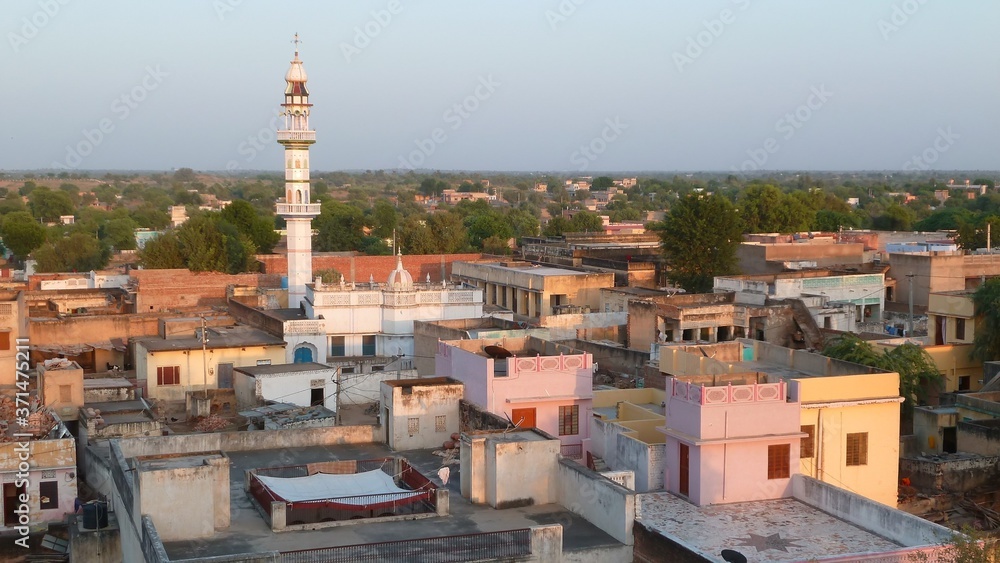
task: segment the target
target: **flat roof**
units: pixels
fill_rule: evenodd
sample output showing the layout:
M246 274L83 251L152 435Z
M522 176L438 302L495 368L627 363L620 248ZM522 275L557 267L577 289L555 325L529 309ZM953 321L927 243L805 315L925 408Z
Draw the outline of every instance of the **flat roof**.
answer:
M260 366L234 367L234 371L255 377L265 375L270 375L288 373L295 373L311 371L319 371L324 370L335 371L337 368L327 365L314 362L303 362L305 363L279 364Z
M85 378L83 381L83 388L87 390L109 388L130 388L135 386L124 378Z
M136 458L138 469L140 471L153 471L182 468L197 467L205 465L207 460L212 459L220 459L226 457L220 452L203 452L186 455L146 456Z
M698 553L710 561L724 562L720 555L724 548L740 552L751 561L783 562L788 561L804 561L831 556L896 551L904 547L846 521L837 518L792 498L713 505L699 507L669 493L637 494L641 507L641 516L635 519L646 527Z
M251 346L266 346L285 345L285 341L260 330L239 326L241 327L208 327L208 341L205 347L209 349L229 348ZM136 341L149 351L186 350L202 349L202 340L192 335L188 337L165 339L157 337L137 339Z
M384 443L370 443L267 450L225 452L230 461L230 489L241 493L231 495L231 521L229 529L217 530L212 537L163 543L170 560L277 551L285 551L468 534L516 529L559 523L563 525L563 549L569 550L622 545L613 538L581 517L557 504L541 505L498 510L485 506L472 504L461 496L460 464L449 465L450 477L447 485L443 486L437 474L442 465L442 458L433 454L433 450L391 451ZM400 455L438 486L449 489L450 516L406 521L374 522L310 531L273 532L243 492L244 470L273 466L278 459L283 466L335 460L375 459Z
M282 309L258 309L258 311L270 317L285 321L290 320L312 320L299 308L286 308Z
M593 275L594 272L584 272L549 266L543 266L535 265L529 262L523 262L524 265L508 266L508 262L483 262L463 262L472 265L493 268L513 272L520 272L544 277L553 276L578 276Z
M405 387L424 386L447 385L462 385L462 382L453 379L448 377L425 377L421 378L417 378L393 380L386 380L382 382L392 387Z

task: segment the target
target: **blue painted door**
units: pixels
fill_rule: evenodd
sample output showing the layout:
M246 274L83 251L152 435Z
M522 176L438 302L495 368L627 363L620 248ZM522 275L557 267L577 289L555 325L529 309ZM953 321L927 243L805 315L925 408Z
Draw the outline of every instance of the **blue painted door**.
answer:
M311 350L307 347L303 346L304 347L297 348L294 353L294 363L306 363L313 362L313 355Z

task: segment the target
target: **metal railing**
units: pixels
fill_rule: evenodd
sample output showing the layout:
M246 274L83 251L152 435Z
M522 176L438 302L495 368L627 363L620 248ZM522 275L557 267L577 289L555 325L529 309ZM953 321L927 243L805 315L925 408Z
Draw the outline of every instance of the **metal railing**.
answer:
M319 215L321 212L321 204L304 204L276 203L276 213L279 215Z
M279 559L283 563L373 563L387 561L409 563L456 563L469 561L514 559L531 555L531 529L518 529L505 531L361 544L317 549L282 552Z

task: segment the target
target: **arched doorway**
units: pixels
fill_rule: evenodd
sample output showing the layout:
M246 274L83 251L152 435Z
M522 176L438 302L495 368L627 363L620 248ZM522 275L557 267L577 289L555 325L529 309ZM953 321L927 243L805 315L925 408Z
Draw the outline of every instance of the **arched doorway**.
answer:
M310 346L304 345L299 347L294 350L294 363L309 363L314 361L313 351Z

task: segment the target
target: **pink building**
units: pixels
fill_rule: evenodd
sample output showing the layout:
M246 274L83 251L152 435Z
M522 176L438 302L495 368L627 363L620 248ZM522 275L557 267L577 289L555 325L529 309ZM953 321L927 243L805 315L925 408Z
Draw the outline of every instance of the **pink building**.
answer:
M686 498L695 505L703 505L791 497L791 476L799 472L800 439L806 436L800 429L800 403L786 399L786 382L766 383L767 377L763 372L720 375L670 378L667 390L666 426L661 429L666 435L665 456L667 460L664 480L667 490Z
M520 428L537 428L561 440L563 456L581 458L589 448L589 438L593 391L593 359L591 354L533 337L439 341L436 357L436 376L450 377L465 384L465 400L499 416L507 417Z

